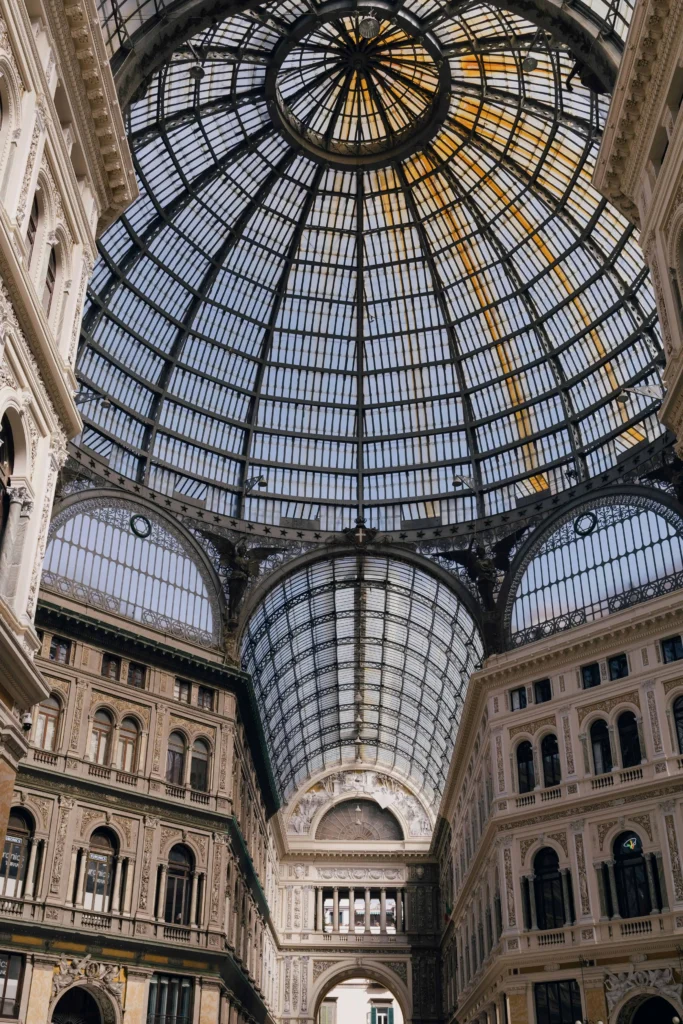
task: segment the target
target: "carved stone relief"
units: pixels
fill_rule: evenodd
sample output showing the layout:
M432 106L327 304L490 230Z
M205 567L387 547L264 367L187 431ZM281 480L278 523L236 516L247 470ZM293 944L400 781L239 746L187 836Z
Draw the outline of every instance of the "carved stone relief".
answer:
M343 794L374 799L381 807L396 810L407 823L411 837L430 837L432 832L432 826L427 813L417 798L404 786L391 777L380 772L368 771L349 771L335 773L314 784L303 794L294 807L287 823L287 833L294 835L309 835L312 821L319 810L332 800Z

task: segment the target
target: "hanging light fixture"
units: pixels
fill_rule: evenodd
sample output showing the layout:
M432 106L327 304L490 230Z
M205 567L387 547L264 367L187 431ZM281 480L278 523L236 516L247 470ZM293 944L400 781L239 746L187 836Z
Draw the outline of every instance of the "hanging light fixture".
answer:
M378 37L380 30L380 25L379 21L372 11L371 11L360 20L358 28L361 36L365 39L372 39Z

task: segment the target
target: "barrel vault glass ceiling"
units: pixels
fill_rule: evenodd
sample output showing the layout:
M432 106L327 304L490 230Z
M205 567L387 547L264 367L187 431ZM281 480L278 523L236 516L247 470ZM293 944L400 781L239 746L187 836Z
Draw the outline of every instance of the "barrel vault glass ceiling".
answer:
M392 559L360 554L317 562L298 571L273 588L251 618L243 642L244 666L252 675L274 769L283 797L287 800L310 776L334 766L356 762L375 765L408 781L436 811L449 766L469 678L482 659L482 643L472 617L452 590L421 570Z
M80 442L103 455L117 472L162 494L194 498L216 514L276 525L283 516L318 522L321 530L347 529L359 515L377 529L400 529L403 522L440 517L444 524L476 520L514 507L528 495L561 491L606 470L635 445L662 432L651 397L621 394L622 387L657 382L660 351L652 295L636 240L626 222L591 189L590 178L609 98L589 92L576 77L566 85L575 60L561 42L510 12L481 4L446 5L436 0L409 0L379 15L379 36L364 41L353 9L285 0L229 16L176 49L128 111L129 134L139 176L140 198L105 236L91 286L79 360L85 427ZM102 9L114 50L121 19L137 26L150 5L130 3ZM622 36L629 7L620 6L618 28Z

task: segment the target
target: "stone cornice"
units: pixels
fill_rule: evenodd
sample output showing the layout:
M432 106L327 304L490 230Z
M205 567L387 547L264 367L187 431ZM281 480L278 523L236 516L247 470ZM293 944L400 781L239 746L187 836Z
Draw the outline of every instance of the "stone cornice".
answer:
M636 189L649 155L652 138L660 108L659 98L665 75L670 68L671 51L678 43L678 24L683 14L682 0L637 0L602 142L597 159L593 180L594 186L630 220L639 227L639 214L636 202Z
M70 98L76 109L79 133L97 197L100 215L97 231L98 235L116 219L137 196L138 191L124 124L94 0L47 0L45 6L51 33L58 52L61 69Z

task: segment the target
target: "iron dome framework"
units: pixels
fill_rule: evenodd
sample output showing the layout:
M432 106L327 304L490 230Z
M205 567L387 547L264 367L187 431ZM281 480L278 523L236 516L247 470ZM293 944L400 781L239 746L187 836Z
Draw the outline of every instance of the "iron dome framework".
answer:
M373 529L400 530L405 523L473 524L600 475L637 444L661 435L652 398L622 394L622 387L659 381L660 352L650 288L631 229L589 186L607 100L568 80L575 60L563 43L510 12L479 4L454 13L440 2L409 0L382 21L381 33L411 61L423 46L439 78L428 89L398 64L395 89L427 105L427 129L418 109L412 124L392 125L378 93L377 71L355 68L347 88L377 114L370 145L395 132L384 153L355 153L357 166L344 170L311 149L329 148L338 120L335 70L319 60L316 39L332 25L352 38L355 13L338 4L315 8L290 0L271 11L235 13L175 50L128 114L141 190L140 199L106 236L93 280L78 371L93 400L85 402L83 444L108 459L112 470L161 495L194 500L211 513L274 526L294 519L325 532L347 529L361 515ZM289 86L281 71L292 54L309 69L295 88L287 131L277 102ZM329 119L321 131L306 123L319 108L319 89L326 91Z

